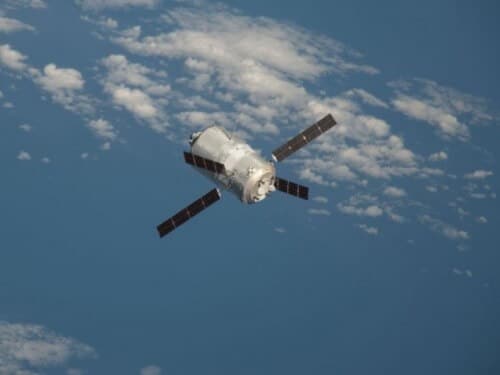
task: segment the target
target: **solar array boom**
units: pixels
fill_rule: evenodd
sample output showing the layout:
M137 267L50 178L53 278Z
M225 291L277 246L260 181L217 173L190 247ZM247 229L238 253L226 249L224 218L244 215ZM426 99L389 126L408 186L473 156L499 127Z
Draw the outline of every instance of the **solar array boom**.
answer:
M221 195L218 189L214 189L209 192L185 208L178 212L173 216L157 226L157 230L160 237L163 237L190 219L214 203L220 199Z
M223 164L202 157L188 152L184 152L184 157L185 161L189 164L209 171L214 173L223 174L225 173L225 168Z
M276 189L283 192L297 197L303 199L308 200L309 188L278 177L276 177L275 180L274 185Z
M284 144L273 151L272 154L275 161L281 161L283 160L322 134L334 126L336 122L332 115L329 114L323 118L303 131L293 138L288 141Z

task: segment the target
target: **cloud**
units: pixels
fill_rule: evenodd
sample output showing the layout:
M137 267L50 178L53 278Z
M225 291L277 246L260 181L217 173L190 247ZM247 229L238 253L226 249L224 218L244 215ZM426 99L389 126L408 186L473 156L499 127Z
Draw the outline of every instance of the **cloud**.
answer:
M139 7L154 8L161 0L76 0L76 3L84 9L98 11L107 8L116 8Z
M308 213L312 215L330 216L331 214L331 212L329 210L325 209L316 209L310 208L312 209L308 209Z
M470 193L469 196L474 199L486 199L487 197L487 195L483 193Z
M323 196L314 196L312 200L318 203L324 204L328 203L328 198Z
M443 108L436 107L422 100L406 95L400 95L392 101L393 106L399 111L413 118L424 121L438 128L440 133L444 136L449 137L455 137L464 140L469 138L469 132L466 126L458 121L456 117L442 109Z
M150 365L150 366L145 367L140 370L140 375L161 375L161 368L159 367L154 365Z
M405 222L406 218L396 212L397 210L394 206L396 203L398 207L403 206L405 200L400 200L394 201L394 198L402 198L406 197L406 192L404 190L396 188L392 189L390 186L386 193L382 196L378 196L367 194L357 193L349 198L348 200L337 204L337 209L344 214L362 217L376 218L385 215L393 222L400 224ZM383 197L389 197L390 201L383 201Z
M437 193L438 191L437 187L433 186L426 186L425 189L429 192L433 193Z
M41 160L42 163L47 164L51 163L51 159L47 157L43 157Z
M485 99L462 93L455 89L443 86L431 80L416 79L411 81L402 81L392 82L388 85L395 90L395 96L391 102L395 109L411 118L423 121L435 127L442 137L449 140L453 139L468 140L470 136L469 126L473 124L489 124L495 117L489 112L487 103Z
M471 271L472 270L461 270L457 268L453 268L452 271L455 275L460 276L464 275L464 273L467 277L471 278L473 275Z
M286 233L286 229L281 227L277 227L273 229L275 230L274 231L281 234Z
M80 72L74 69L68 68L59 68L54 64L49 64L44 67L43 74L37 77L36 81L43 89L56 95L63 91L73 91L82 89L84 85L84 81Z
M21 53L15 50L8 44L3 44L5 45L0 45L0 64L2 64L8 68L16 71L20 71L25 70L27 66L24 61L27 57Z
M105 66L108 72L105 82L106 84L123 85L134 87L139 87L149 94L155 96L162 96L169 93L171 89L169 85L164 83L160 85L158 82L165 79L166 75L164 72L157 71L140 64L132 63L123 55L110 55L102 60L102 65Z
M477 216L476 221L481 224L486 224L488 221L486 217L482 216L478 217Z
M93 358L97 355L93 348L74 339L62 336L49 330L42 326L31 324L17 324L0 321L0 373L5 374L17 374L34 375L38 373L38 369L61 367L73 359Z
M355 215L359 216L376 217L380 216L383 214L383 210L379 207L375 205L371 205L367 207L363 208L356 207L351 205L346 205L342 203L338 203L337 207L341 212L350 215Z
M18 155L17 158L19 160L23 161L27 161L31 160L31 156L28 152L21 150Z
M17 127L22 130L27 133L31 132L32 128L32 126L28 124L22 124Z
M382 100L376 97L372 94L363 89L352 89L346 92L346 96L349 97L354 97L356 96L360 98L364 103L377 107L387 108L389 107L387 103L386 103Z
M470 213L462 208L463 207L457 207L457 213L458 213L460 217L468 216Z
M42 0L4 0L8 8L16 8L21 7L25 8L42 9L46 8L47 6L46 2Z
M466 240L470 238L468 233L466 231L460 230L438 219L432 217L428 215L422 215L418 218L420 222L429 226L431 230L441 234L446 237L453 240Z
M175 84L186 87L177 87L169 95L169 111L174 119L185 127L198 129L214 122L235 131L246 140L257 134L272 135L291 128L301 129L328 113L333 113L339 125L310 146L318 158L297 154L298 168L301 177L315 183L332 186L339 182L349 182L361 185L366 183L366 178L389 179L396 176L423 175L418 156L406 146L403 137L391 133L391 126L382 119L364 114L358 102L386 108L387 103L362 89L351 89L332 97L317 96L307 90L305 83L314 81L325 74L345 75L351 73L373 74L377 70L356 61L359 55L333 39L311 33L298 27L263 18L248 17L219 4L211 7L201 6L173 8L163 18L167 31L148 35L138 26L112 33L110 39L136 55L185 62ZM124 87L142 90L139 94L149 110L162 107L150 96L148 101L144 87L110 77L116 87L119 80ZM130 74L131 77L141 78L145 75ZM197 91L196 95L184 94L192 90Z
M100 138L107 140L114 140L118 134L115 128L107 121L101 118L90 121L88 124L89 128Z
M146 36L139 25L113 34L111 40L134 54L183 62L182 70L175 83L188 89L183 91L179 86L173 96L173 103L182 106L191 101L190 107L174 115L180 122L186 121L189 125L200 124L200 118L222 117L245 138L250 138L254 133L277 134L284 118L288 118L291 112L302 111L300 122L304 121L307 104L312 98L302 84L302 80L311 81L328 72L343 74L354 72L375 73L376 69L353 62L355 53L336 41L271 19L247 17L222 5L218 4L211 6L179 7L171 9L163 18L165 28L171 30ZM185 98L190 90L198 92L196 103ZM219 105L215 101L226 103L224 115L219 116Z
M429 156L428 160L434 162L447 160L448 159L448 155L443 151L439 151L441 152L434 153Z
M45 66L42 73L36 69L32 68L29 70L33 77L34 82L45 91L50 93L53 101L61 105L66 109L70 111L90 114L94 111L91 99L81 93L84 87L85 81L78 70L71 68L59 68L53 62Z
M459 276L463 275L463 271L459 269L455 268L454 269L453 267L452 272L455 274Z
M493 171L479 170L474 171L474 172L464 175L464 178L468 179L477 180L485 179L486 178L493 175Z
M393 208L389 206L385 206L387 207L384 207L385 213L388 215L389 219L396 223L402 223L406 221L406 219L402 216L396 213L395 213Z
M78 70L71 68L59 68L53 63L47 64L42 71L30 66L25 63L27 57L7 45L0 45L0 64L6 66L10 69L24 73L24 76L29 78L42 89L50 94L53 101L61 105L67 110L79 113L90 114L94 112L93 104L93 100L81 93L85 82L81 74Z
M124 108L136 117L149 123L153 129L163 133L168 123L166 115L161 108L167 103L165 97L171 90L170 86L165 82L166 74L160 71L157 71L140 64L130 62L124 55L109 55L100 62L106 69L106 75L101 82L104 86L104 90L110 95L114 103L119 106Z
M26 30L30 31L34 31L34 28L31 26L16 19L10 18L5 17L0 15L0 33L9 33L21 31Z
M379 232L378 228L369 226L365 224L361 224L357 226L368 234L371 235L378 235L379 233Z
M384 189L384 194L387 196L395 198L400 198L406 196L406 192L403 189L391 186L388 187Z
M236 78L235 85L254 89L257 94L261 90L271 92L287 85L287 81L280 78L275 73L279 73L298 78L314 78L330 70L341 71L362 71L368 73L376 73L376 69L345 60L345 55L350 56L354 53L340 43L295 27L263 17L257 18L247 17L220 5L196 8L177 8L169 11L164 19L167 24L177 26L177 31L170 33L162 33L155 36L147 36L140 40L141 28L136 28L133 33L129 32L114 40L134 53L146 55L196 59L199 66L203 65L211 67L225 84L230 84L227 79ZM269 78L268 87L260 87L261 78Z
M155 118L158 114L158 110L149 96L139 89L132 89L122 86L118 86L109 89L115 103L122 106L140 118L147 119Z
M84 21L94 25L97 25L98 27L103 29L103 31L108 31L117 29L119 25L119 23L116 19L109 17L100 17L94 18L87 15L82 15L80 18ZM103 39L103 36L96 32L92 34L97 37L99 39Z

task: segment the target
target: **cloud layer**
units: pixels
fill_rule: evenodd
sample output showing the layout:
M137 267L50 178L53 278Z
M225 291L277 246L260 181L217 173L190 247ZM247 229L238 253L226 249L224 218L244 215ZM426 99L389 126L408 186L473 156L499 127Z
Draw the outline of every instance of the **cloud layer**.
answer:
M59 367L63 366L73 359L89 358L93 358L97 355L93 348L74 339L62 336L49 330L42 326L31 324L19 324L4 322L0 321L0 373L8 375L21 374L30 375L38 373L38 369Z

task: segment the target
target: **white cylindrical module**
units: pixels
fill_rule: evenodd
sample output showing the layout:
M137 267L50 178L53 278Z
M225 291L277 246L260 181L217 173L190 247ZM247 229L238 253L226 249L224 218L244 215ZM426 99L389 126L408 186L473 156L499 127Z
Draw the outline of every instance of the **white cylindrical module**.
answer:
M259 154L243 141L232 135L222 128L217 126L212 126L199 133L194 133L191 137L190 143L191 147L191 152L196 155L206 158L224 165L226 171L226 175L212 173L207 171L202 173L219 184L224 188L234 193L243 203L255 203L262 200L270 193L275 190L274 183L276 173L274 165L272 162L264 160Z

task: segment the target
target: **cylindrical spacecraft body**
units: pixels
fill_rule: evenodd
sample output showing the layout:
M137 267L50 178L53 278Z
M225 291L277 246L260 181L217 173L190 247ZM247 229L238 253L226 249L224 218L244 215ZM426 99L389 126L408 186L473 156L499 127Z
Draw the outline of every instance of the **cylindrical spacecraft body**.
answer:
M275 190L274 183L276 173L275 168L273 163L265 160L260 156L258 152L251 148L248 144L231 134L221 127L215 126L211 126L201 132L192 134L190 142L192 153L210 160L223 164L226 170L225 174L218 174L203 170L203 174L213 180L221 186L235 194L243 203L255 203L262 200L270 193Z

